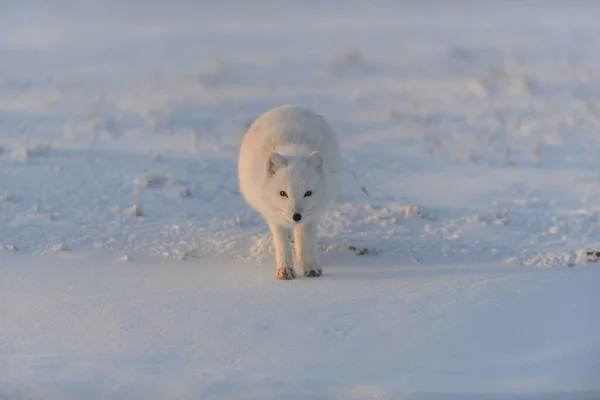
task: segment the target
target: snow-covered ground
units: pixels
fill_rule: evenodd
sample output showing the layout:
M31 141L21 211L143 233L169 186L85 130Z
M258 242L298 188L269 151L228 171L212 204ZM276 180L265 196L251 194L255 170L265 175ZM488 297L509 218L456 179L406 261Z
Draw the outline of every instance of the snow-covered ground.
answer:
M130 398L451 399L600 399L600 267L585 253L600 249L600 46L599 5L591 2L442 1L191 1L0 1L0 399ZM236 156L246 126L268 108L287 103L305 105L325 115L337 129L343 146L344 186L341 197L322 222L319 238L325 275L317 279L275 280L272 245L267 226L243 201L237 189Z

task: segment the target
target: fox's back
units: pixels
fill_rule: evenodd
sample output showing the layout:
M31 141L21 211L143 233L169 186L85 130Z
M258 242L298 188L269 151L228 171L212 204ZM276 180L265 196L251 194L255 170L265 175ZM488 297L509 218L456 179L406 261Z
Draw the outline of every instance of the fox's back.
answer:
M265 146L269 152L286 145L294 144L307 146L315 150L326 153L329 147L337 147L336 138L332 128L322 116L308 109L296 106L285 105L269 110L260 116L250 127L244 138L244 142L248 141L254 145Z
M243 139L240 152L240 168L262 168L269 154L282 148L296 145L309 148L320 152L330 167L336 169L339 162L339 145L334 131L327 121L320 115L308 109L302 107L286 105L269 110L260 116L249 128Z

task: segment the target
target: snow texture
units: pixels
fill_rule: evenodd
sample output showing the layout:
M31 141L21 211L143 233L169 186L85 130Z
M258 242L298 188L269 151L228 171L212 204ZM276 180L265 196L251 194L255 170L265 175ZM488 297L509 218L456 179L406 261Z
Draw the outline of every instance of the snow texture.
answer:
M368 399L600 399L600 268L600 78L599 5L593 2L439 1L202 1L0 1L0 399L153 398L176 399ZM237 157L242 137L251 122L269 108L284 104L306 106L323 115L337 131L342 149L343 185L339 199L323 217L318 238L324 275L318 279L274 280L274 253L268 225L242 200L237 183Z

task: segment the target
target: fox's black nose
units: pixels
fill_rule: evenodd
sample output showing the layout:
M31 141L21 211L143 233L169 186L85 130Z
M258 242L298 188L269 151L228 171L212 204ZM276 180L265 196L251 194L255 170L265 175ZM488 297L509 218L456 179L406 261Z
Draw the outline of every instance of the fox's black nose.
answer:
M302 218L301 214L297 213L293 214L293 217L292 217L295 222L299 222Z

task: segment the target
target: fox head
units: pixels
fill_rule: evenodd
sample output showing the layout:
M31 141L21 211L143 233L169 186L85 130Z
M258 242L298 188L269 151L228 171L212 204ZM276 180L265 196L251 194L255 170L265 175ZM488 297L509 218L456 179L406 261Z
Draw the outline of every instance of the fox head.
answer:
M323 171L323 159L319 151L314 151L307 156L285 156L273 151L269 156L266 165L267 181L264 196L273 214L277 216L281 223L290 227L310 221L321 212L324 204L326 186Z

